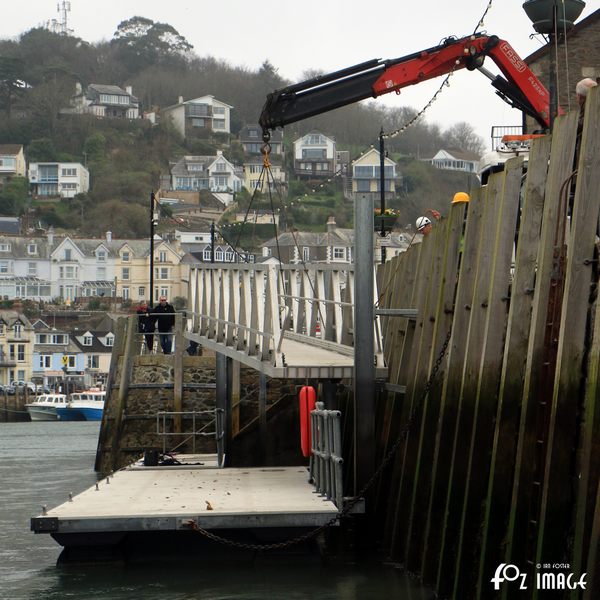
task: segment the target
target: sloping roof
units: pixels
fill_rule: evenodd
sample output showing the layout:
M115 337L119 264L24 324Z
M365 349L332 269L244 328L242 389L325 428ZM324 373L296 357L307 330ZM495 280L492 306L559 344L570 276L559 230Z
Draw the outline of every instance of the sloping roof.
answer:
M278 238L279 246L295 246L297 242L298 246L320 247L333 246L351 246L354 242L354 229L349 229L337 228L330 232L303 232L299 231L294 233L288 232L282 233ZM261 245L264 247L277 247L277 238L272 238Z
M0 144L0 154L7 155L15 155L19 153L23 148L23 146L19 144Z
M470 151L466 151L451 149L448 150L441 148L431 160L435 159L440 152L444 152L448 155L461 160L466 161L472 162L476 162L480 159L480 155L476 153Z
M115 85L94 84L90 84L86 91L86 95L88 98L95 97L100 94L117 95L126 96L130 97L132 102L138 102L137 98L120 87Z
M0 310L0 320L6 324L7 326L11 327L18 321L22 323L27 329L33 329L31 324L27 317L22 313L16 311L4 310Z
M21 229L20 224L20 219L15 217L0 217L0 233L13 234L19 234Z

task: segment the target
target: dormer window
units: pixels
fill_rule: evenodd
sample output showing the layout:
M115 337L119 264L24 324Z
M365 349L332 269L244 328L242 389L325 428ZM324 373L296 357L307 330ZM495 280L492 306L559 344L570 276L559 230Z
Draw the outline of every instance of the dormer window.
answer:
M165 251L160 251L159 253L158 262L167 262L167 252Z
M65 249L64 254L64 260L68 261L72 260L72 250L70 249Z
M83 345L86 346L92 346L93 341L93 337L90 335L85 335L83 338Z
M14 337L17 338L21 338L22 334L22 324L18 322L16 323L15 323L13 327Z
M114 336L111 335L106 337L106 346L108 347L112 347L114 344Z
M100 250L97 254L97 260L100 262L106 262L106 253L104 250Z
M130 252L128 251L123 251L122 254L122 261L125 262L129 262L130 260Z
M37 244L33 243L27 245L27 251L29 255L33 255L37 254Z
M11 250L11 244L9 243L0 243L0 252L10 252Z

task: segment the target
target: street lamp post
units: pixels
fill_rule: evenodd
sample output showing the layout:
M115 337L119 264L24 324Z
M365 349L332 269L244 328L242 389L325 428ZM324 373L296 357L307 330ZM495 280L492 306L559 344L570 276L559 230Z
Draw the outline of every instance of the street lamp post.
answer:
M158 216L159 216L155 193L151 191L150 198L150 258L149 281L150 290L149 291L149 306L151 309L153 305L154 289L153 290L154 283L154 238L155 228L158 223Z
M526 0L522 6L537 32L548 36L549 56L548 76L549 80L549 108L550 112L548 116L549 126L552 132L553 123L558 111L558 105L556 79L556 63L553 48L562 33L572 28L575 21L581 13L586 3L582 0Z

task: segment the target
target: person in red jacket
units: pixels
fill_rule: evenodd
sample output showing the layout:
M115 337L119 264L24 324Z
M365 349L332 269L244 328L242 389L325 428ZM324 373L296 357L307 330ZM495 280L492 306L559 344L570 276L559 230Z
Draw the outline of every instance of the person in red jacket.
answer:
M151 314L155 318L159 334L160 345L164 354L171 354L173 330L175 322L175 311L172 305L168 304L166 296L160 296L158 305L152 309Z

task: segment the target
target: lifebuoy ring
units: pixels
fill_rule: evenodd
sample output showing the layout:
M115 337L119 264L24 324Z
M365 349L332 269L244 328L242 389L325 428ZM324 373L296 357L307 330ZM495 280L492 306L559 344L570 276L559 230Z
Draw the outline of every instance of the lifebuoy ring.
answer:
M300 391L299 395L300 411L300 437L302 453L304 457L309 457L311 453L311 411L314 410L316 402L316 392L313 386L303 386Z

